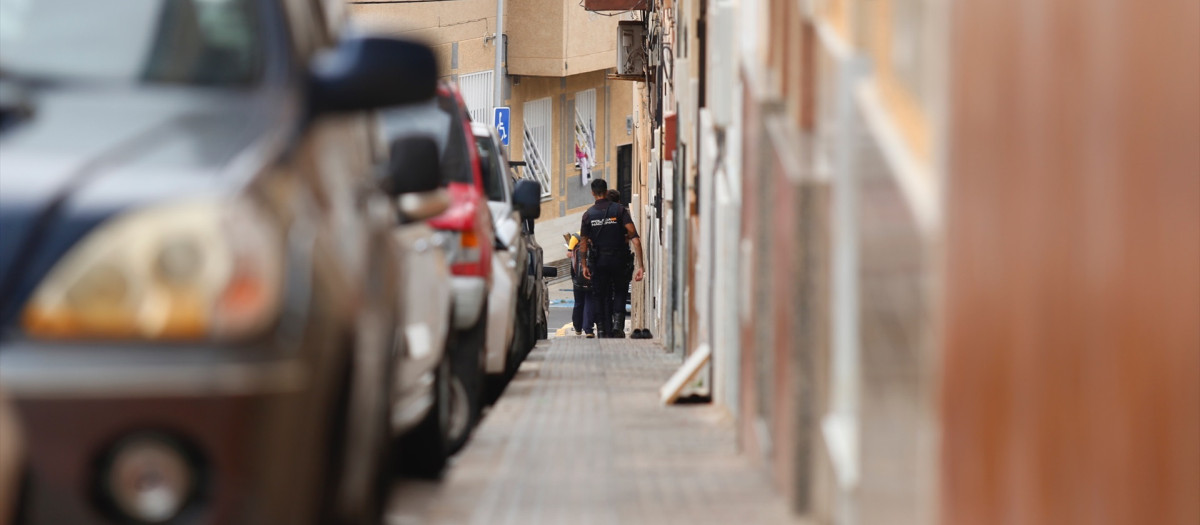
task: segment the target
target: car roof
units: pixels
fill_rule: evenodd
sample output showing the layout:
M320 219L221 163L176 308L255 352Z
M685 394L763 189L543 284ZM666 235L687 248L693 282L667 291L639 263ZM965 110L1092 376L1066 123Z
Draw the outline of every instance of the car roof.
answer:
M475 137L493 137L494 133L492 126L479 122L471 122L471 128Z

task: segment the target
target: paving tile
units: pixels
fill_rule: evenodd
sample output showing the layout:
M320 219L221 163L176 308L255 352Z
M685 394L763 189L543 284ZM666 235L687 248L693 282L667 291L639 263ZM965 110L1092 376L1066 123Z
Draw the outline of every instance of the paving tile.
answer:
M403 480L396 485L389 508L388 525L447 524L494 525L625 524L779 524L802 523L790 513L765 476L737 453L732 422L720 409L708 405L660 406L657 390L680 364L655 341L595 340L566 337L542 342L531 354L496 405L488 413L466 449L454 461L444 480L437 482Z

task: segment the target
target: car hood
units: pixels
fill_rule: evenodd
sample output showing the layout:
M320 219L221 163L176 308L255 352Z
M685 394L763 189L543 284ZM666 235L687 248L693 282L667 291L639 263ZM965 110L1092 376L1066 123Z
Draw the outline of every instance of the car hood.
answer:
M106 92L55 90L40 93L33 99L31 116L6 129L0 140L0 324L10 326L16 311L57 260L95 225L124 210L184 197L216 193L232 182L220 176L224 167L262 131L260 123L270 120L255 112L261 107L248 95L192 89L129 89Z

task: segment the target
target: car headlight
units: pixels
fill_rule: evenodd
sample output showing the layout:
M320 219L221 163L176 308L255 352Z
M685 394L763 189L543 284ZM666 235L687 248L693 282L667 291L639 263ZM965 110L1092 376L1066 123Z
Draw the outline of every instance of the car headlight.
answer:
M282 273L281 245L269 219L246 201L205 199L134 211L104 223L67 253L38 286L23 313L22 322L27 335L43 338L238 339L255 333L274 319L278 311Z

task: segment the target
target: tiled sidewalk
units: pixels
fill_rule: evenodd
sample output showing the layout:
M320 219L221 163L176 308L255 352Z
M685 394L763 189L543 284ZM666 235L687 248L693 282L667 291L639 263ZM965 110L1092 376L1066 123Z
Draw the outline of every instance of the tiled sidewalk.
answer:
M657 391L679 364L653 341L587 340L568 336L539 344L441 482L403 481L396 486L387 525L432 524L512 525L637 524L756 524L799 523L790 517L783 502L760 471L751 468L736 451L732 426L723 412L709 405L661 407Z

